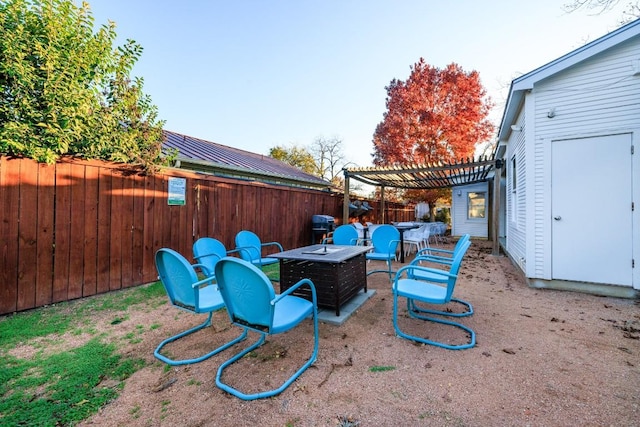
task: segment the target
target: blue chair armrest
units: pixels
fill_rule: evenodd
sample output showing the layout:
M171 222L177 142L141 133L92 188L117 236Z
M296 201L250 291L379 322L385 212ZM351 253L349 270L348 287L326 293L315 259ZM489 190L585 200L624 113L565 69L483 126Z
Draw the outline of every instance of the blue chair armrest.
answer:
M215 275L210 275L192 284L192 288L195 290L203 285L210 285L214 284L215 279Z
M453 278L457 278L457 275L450 273L450 272L438 269L427 267L411 264L405 266L400 268L396 274L396 280L401 277L402 273L407 272L406 274L409 275L411 274L410 271L417 270L426 272L431 273L442 276L443 279Z
M421 253L428 252L438 252L445 253L453 255L455 252L452 250L448 250L436 248L432 248L428 247L429 248L424 248L419 251L418 250L417 256L420 256Z
M280 243L276 242L267 242L269 243L264 243L263 242L262 247L271 246L276 246L279 248L280 252L283 252L284 250Z
M195 308L199 307L199 289L202 285L211 286L209 285L214 285L215 277L216 276L210 275L209 276L192 284L192 288L194 293L194 302ZM206 271L206 266L205 269Z
M317 301L315 285L313 283L310 279L302 279L282 293L277 295L271 302L272 305L275 305L279 300L288 295L289 295L300 287L306 285L310 288L312 295L312 301L315 307L317 305Z
M204 275L208 277L213 276L213 272L209 271L208 267L205 265L204 264L197 263L192 265L192 266L194 269L198 269L198 268L202 271Z
M422 255L414 258L415 259L412 261L412 265L420 261L431 262L448 265L452 265L453 261L453 259L452 258L442 257L431 255Z

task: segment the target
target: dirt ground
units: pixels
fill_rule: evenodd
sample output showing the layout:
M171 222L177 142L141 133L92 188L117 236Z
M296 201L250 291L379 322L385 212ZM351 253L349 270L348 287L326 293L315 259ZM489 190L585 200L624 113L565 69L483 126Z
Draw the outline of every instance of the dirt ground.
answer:
M215 387L216 368L233 353L231 348L201 363L169 369L153 357L153 349L163 339L203 320L165 304L155 309L130 311L127 321L114 327L108 313L95 324L101 328L119 328L123 333L140 325L161 325L146 329L141 343L127 344L124 352L147 360L149 365L128 379L120 397L82 425L119 426L428 426L640 426L640 304L636 301L569 292L528 288L520 274L506 257L492 257L488 242L474 241L466 256L454 296L472 302L475 314L459 320L477 332L477 346L460 352L415 343L395 336L392 321L392 294L388 277L381 273L369 276L368 286L378 292L341 326L320 324L320 348L317 362L284 392L276 397L254 401L241 401ZM311 352L311 321L292 332L271 337L260 350L228 370L223 379L246 392L275 388ZM222 343L240 332L228 322L225 312L214 315L214 326L166 347L172 355L191 356ZM448 327L408 319L405 315L402 320L407 329L456 344L467 338Z

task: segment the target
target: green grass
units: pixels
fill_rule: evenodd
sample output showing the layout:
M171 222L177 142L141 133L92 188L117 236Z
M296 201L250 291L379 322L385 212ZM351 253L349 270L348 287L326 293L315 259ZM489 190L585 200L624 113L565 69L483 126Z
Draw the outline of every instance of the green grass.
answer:
M0 318L0 425L33 425L44 426L73 425L89 417L110 401L117 397L125 379L145 365L142 359L128 358L118 354L117 344L109 341L109 335L95 336L78 347L58 351L54 344L60 341L60 336L68 332L75 336L84 333L96 335L91 316L103 310L114 311L112 325L117 325L128 318L126 311L158 306L167 302L162 284L157 283L149 286L143 286L72 302L64 303ZM134 344L141 341L144 330L159 327L155 325L136 325L134 330L125 339ZM22 358L12 355L11 350L21 345L29 345L35 350L32 356Z
M393 366L371 366L369 369L370 372L381 372L394 370L397 368Z
M270 280L279 280L279 263L274 263L276 264L272 264L265 266L262 267L262 271L268 276Z

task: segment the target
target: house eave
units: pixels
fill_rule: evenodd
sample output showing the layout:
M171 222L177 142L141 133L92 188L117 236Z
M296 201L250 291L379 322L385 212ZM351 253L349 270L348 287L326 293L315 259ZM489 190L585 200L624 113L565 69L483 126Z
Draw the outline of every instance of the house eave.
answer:
M254 170L213 162L203 161L181 156L178 155L175 167L185 169L206 173L222 177L249 180L275 184L324 190L331 188L331 182L317 180L319 181L301 179L279 174L271 173L267 174L258 172Z
M534 88L536 84L547 78L576 65L614 46L640 35L640 18L578 48L565 55L513 80L509 92L498 134L498 141L505 141L510 137L511 127L521 107L525 94Z

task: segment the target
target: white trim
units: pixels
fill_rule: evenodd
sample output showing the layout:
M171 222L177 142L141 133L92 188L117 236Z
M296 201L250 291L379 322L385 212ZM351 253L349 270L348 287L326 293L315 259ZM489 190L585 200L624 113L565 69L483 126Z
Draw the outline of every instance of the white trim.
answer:
M526 178L525 183L525 224L524 228L525 238L525 248L524 248L526 267L525 272L527 277L536 277L535 252L535 233L536 219L535 210L536 206L535 199L536 171L535 140L535 95L528 91L525 97L525 139L524 143L525 155L525 174Z

